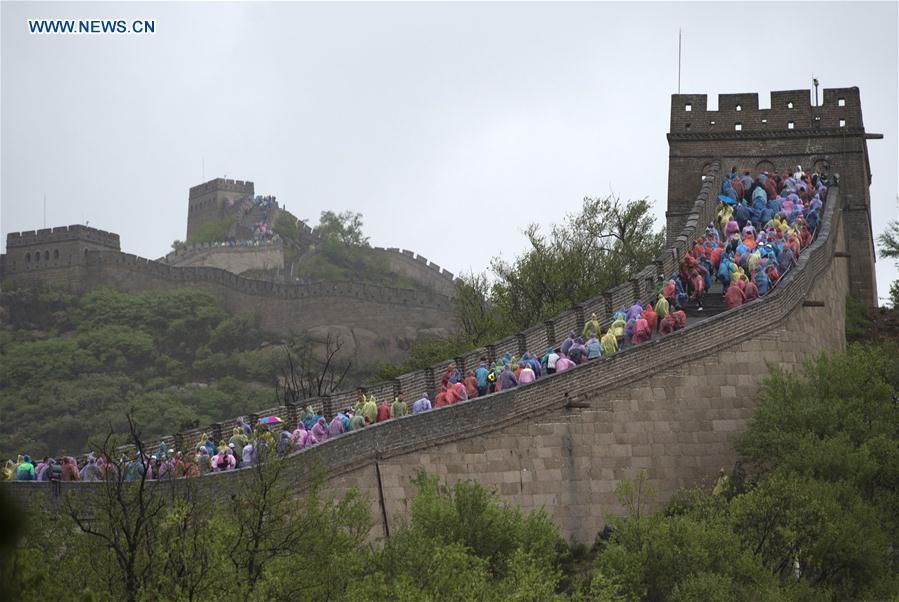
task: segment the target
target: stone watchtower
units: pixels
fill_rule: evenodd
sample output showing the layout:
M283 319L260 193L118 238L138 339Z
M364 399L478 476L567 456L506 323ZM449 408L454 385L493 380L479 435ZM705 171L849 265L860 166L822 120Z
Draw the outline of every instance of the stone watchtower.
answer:
M0 279L13 278L20 282L31 282L61 286L76 290L81 290L87 277L88 251L120 251L120 235L81 225L70 226L32 231L11 233L7 234L7 253L2 256L0 267Z
M193 238L204 224L227 217L238 207L240 202L254 195L254 182L217 178L190 188L188 218L187 239Z
M866 140L883 138L878 134L867 134L864 128L858 88L824 89L822 105L811 104L810 90L775 91L771 93L770 109L759 109L758 94L719 94L717 111L707 110L707 94L672 94L669 142L669 172L667 226L669 240L680 232L700 187L701 177L712 161L720 159L722 171L729 172L733 166L739 170L783 172L800 164L805 171L817 169L841 175L843 223L850 259L850 288L853 295L867 305L877 306L874 245L872 233L869 188L871 177Z

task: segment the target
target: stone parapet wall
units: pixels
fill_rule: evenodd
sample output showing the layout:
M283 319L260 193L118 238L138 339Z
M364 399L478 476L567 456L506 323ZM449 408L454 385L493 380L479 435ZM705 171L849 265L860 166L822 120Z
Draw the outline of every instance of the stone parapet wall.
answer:
M617 481L633 478L639 469L646 469L663 502L679 487L699 483L734 461L733 444L752 416L757 382L768 373L769 363L796 369L810 355L844 348L844 300L849 278L847 261L836 254L846 249L837 187L830 190L818 238L771 293L738 309L725 312L670 335L600 361L591 362L533 384L421 414L388 421L296 453L290 459L289 479L301 485L312 469L325 469L330 493L341 494L354 486L370 496L377 524L373 536L387 533L379 508L383 502L390 523L407 512L414 493L413 479L420 468L453 482L472 478L496 490L504 500L528 510L546 507L570 540L589 544L608 516L621 511L613 493ZM244 476L240 471L200 477L200 489L218 494L240 485ZM5 483L6 488L25 502L42 485L30 483ZM265 410L290 415L290 406ZM78 484L62 484L64 490L80 491ZM195 441L200 431L190 432Z
M168 254L162 261L169 265L183 267L203 266L217 268L237 274L252 270L265 270L284 269L284 249L280 240L273 240L254 245L234 245L207 243L191 245L184 249Z

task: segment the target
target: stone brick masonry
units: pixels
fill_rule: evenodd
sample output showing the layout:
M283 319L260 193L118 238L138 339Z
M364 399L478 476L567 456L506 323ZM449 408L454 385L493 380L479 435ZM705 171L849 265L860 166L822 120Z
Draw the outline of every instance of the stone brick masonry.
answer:
M774 365L792 370L817 353L843 350L845 298L853 285L851 255L856 252L855 225L843 189L860 190L843 175L843 188L831 186L817 239L770 295L602 361L592 362L527 386L425 413L383 423L302 451L291 457L290 477L300 486L311 470L320 466L328 473L328 490L338 495L354 487L369 495L377 522L371 536L381 538L406 511L415 491L411 481L420 468L449 480L474 479L496 490L503 500L527 510L546 507L570 540L590 544L608 515L620 512L613 493L616 485L645 467L663 502L681 486L701 483L735 460L733 444L753 414L758 383ZM493 358L508 350L518 352L548 340L558 342L570 328L582 327L585 311L607 316L612 309L639 296L648 298L658 274L670 274L690 240L711 220L717 201L722 159L737 156L744 140L734 139L735 150L721 147L719 155L693 169L678 159L672 142L672 170L686 170L680 175L702 188L688 211L678 210L680 197L669 198L670 220L683 226L662 256L631 280L536 328L456 359L463 367L473 365L482 354ZM379 397L401 390L410 402L425 388L431 391L443 364L374 388ZM240 471L202 477L200 486L219 495L242 482ZM7 482L4 486L26 501L42 484ZM350 402L349 394L316 402L330 410ZM89 484L61 484L61 490L90 491ZM842 159L851 174L866 174L865 168ZM771 160L775 169L783 170L792 157ZM861 163L867 155L858 153L854 162Z

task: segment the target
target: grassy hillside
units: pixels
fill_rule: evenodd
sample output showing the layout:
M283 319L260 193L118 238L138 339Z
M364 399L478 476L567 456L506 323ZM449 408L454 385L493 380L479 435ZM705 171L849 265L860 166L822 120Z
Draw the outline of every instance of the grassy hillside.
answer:
M57 291L5 290L0 298L5 317L0 334L0 451L6 458L25 452L38 456L86 451L88 438L109 430L124 431L123 417L127 408L133 408L148 436L166 434L198 422L204 424L268 406L274 401L274 383L283 358L274 336L261 331L251 316L231 316L207 294L185 290L131 295L105 289L92 292L79 298Z

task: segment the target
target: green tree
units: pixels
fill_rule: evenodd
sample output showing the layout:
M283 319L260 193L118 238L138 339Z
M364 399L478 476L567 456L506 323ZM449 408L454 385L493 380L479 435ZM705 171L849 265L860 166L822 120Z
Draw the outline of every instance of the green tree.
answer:
M801 579L831 590L837 598L847 599L892 597L898 592L896 543L899 539L899 460L899 418L894 401L897 391L897 355L895 346L873 347L853 344L845 354L818 357L795 373L775 368L759 390L759 404L748 429L738 442L738 451L766 475L768 485L738 501L737 510L748 517L741 523L759 525L766 530L756 537L760 553L777 572L790 571L789 563L797 564Z
M324 242L334 242L344 246L369 247L368 238L362 232L362 214L349 211L344 211L338 214L331 211L323 211L320 216L319 225L315 228L315 232Z
M899 220L894 220L889 222L886 229L877 237L878 245L878 249L883 257L899 260ZM889 294L889 305L893 308L899 308L899 279L891 284ZM897 195L897 204L899 204L899 195Z
M531 248L510 263L495 257L491 264L495 279L490 299L509 329L522 330L551 317L624 281L658 256L664 243L664 231L654 231L654 219L650 213L651 203L645 199L623 203L617 196L602 198L585 198L579 214L568 216L563 224L553 226L549 235L544 235L535 223L525 231Z
M542 233L538 225L533 224L524 231L530 247L510 263L496 256L491 262L491 273L474 273L461 276L454 301L462 326L461 332L450 337L417 341L412 346L409 359L401 365L380 366L372 380L392 378L402 373L428 366L528 328L552 317L622 282L647 265L661 253L664 243L664 231L654 231L655 223L650 211L652 203L645 199L624 202L614 195L603 198L585 198L579 213L567 216L564 223L553 226L548 235Z

